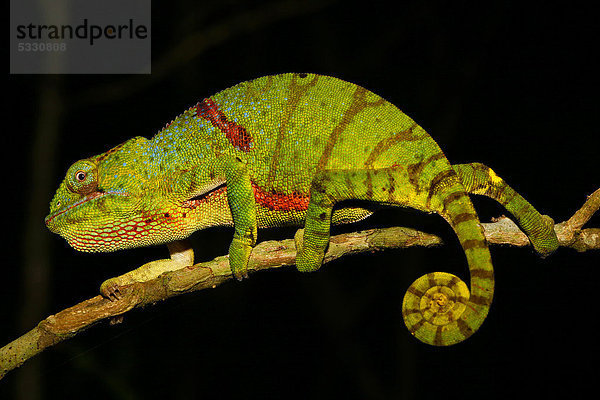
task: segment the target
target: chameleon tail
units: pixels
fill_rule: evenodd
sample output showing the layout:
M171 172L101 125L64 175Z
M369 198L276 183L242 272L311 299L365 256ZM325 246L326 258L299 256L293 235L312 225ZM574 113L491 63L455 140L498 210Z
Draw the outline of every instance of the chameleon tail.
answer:
M441 210L439 212L452 226L465 252L470 271L471 292L464 282L452 274L440 272L433 272L419 278L410 286L404 298L402 311L405 322L410 332L417 338L425 343L438 346L445 346L455 344L464 340L470 336L480 327L487 315L493 298L494 284L493 270L490 253L479 221L467 193L455 174L450 173L441 192L432 194L432 201L439 200Z
M471 193L483 195L490 197L502 204L515 218L520 226L527 235L535 250L542 256L548 255L557 249L559 244L554 229L554 221L548 216L542 215L528 202L512 188L490 168L480 163L472 163L470 164L461 164L452 166L459 176L466 190Z
M471 292L459 277L446 273L434 272L417 279L408 289L403 302L403 315L408 329L423 342L434 345L451 345L466 339L478 329L487 315L493 296L494 280L491 259L482 228L469 198L456 172L445 162L441 167L422 175L421 187L429 184L428 195L411 196L395 188L419 181L403 174L401 168L322 171L313 179L302 240L297 240L299 251L296 264L299 271L315 271L321 266L329 239L333 205L338 202L347 199L368 200L389 204L415 206L425 210L436 211L451 224L465 252L471 274ZM429 175L435 177L428 180Z

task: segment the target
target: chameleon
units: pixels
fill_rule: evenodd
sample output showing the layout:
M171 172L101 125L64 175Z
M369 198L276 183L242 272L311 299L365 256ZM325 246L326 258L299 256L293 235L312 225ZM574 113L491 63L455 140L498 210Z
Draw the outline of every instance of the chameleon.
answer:
M421 342L441 347L461 342L478 330L489 312L494 290L494 275L490 253L478 216L468 195L475 194L488 196L502 204L515 218L537 252L544 257L559 247L551 218L540 213L491 169L482 163L451 164L432 137L424 129L390 102L362 87L334 77L308 73L284 73L242 82L195 103L151 138L135 137L105 152L73 163L50 203L50 212L44 221L49 229L63 237L74 249L85 252L106 252L167 243L171 258L152 261L136 269L103 282L99 291L111 300L120 299L122 286L155 278L166 272L193 265L194 252L186 239L195 231L215 226L233 226L233 236L228 253L231 272L238 280L247 277L248 261L257 240L257 228L289 226L304 227L295 235L298 252L295 266L303 273L320 269L329 241L331 225L360 221L373 213L371 205L405 207L439 215L451 225L464 251L470 274L470 288L457 276L442 272L427 273L410 285L403 299L402 312L408 330Z

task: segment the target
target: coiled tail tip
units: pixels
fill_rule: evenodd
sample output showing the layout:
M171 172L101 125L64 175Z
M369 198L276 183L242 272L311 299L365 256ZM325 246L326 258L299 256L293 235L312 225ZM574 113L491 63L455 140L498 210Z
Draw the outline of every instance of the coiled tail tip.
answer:
M436 346L449 346L460 342L471 336L479 327L485 318L489 309L489 304L479 305L470 302L470 293L466 284L459 278L452 274L441 272L435 272L420 277L408 288L403 301L402 312L405 323L411 334L424 343Z

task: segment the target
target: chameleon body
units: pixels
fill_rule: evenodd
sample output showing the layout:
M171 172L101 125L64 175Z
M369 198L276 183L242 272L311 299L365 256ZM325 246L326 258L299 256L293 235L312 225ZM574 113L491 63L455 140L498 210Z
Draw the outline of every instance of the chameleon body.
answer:
M451 165L434 140L418 125L394 105L360 86L327 76L291 73L264 77L235 85L195 104L149 140L138 136L104 153L73 163L52 201L46 223L52 231L61 235L77 250L97 252L168 243L172 258L154 261L124 275L107 280L101 287L102 294L118 297L120 286L153 278L166 271L193 264L193 252L183 240L197 230L218 225L234 226L234 235L229 251L230 268L238 279L245 277L249 256L257 238L257 228L304 224L303 236L298 236L297 269L312 272L320 267L328 244L331 224L358 221L372 213L366 208L344 206L343 200L358 200L437 213L451 224L464 250L470 271L470 289L456 276L437 271L416 280L404 298L403 313L408 329L420 340L435 345L450 345L466 339L481 326L492 302L494 283L492 263L483 231L467 193L485 194L497 200L512 212L538 252L546 255L558 246L551 219L541 215L489 168L481 164Z

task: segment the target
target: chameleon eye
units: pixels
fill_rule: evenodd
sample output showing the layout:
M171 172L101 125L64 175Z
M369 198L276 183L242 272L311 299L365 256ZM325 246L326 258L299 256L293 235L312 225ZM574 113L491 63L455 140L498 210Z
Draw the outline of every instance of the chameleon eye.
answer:
M69 189L74 193L85 195L89 194L97 190L98 182L98 176L96 163L94 161L87 159L89 160L80 160L73 164L67 173L66 182Z
M76 180L80 182L83 182L85 179L87 175L86 172L82 171L78 171L75 175Z

